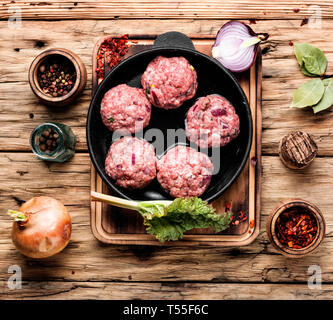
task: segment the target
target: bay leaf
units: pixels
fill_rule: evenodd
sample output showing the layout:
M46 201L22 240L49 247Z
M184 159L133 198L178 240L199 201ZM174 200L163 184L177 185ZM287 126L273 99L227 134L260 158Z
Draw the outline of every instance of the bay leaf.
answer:
M322 51L316 47L312 45L305 43L295 44L294 49L295 55L303 73L308 76L318 75L322 75L325 73L327 66L327 61L326 57Z
M325 87L327 87L332 79L333 78L326 78L322 80L323 83Z
M333 80L332 78L330 79L325 79L323 80L323 84L325 85L324 81L327 83L325 87L325 90L322 98L319 102L319 103L314 106L313 107L313 112L316 113L317 113L326 109L330 108L333 104ZM325 81L325 80L329 80L330 81Z
M309 73L306 69L303 63L300 67L303 74L310 77L317 77L317 75Z
M294 93L292 102L291 107L302 108L309 106L312 106L316 104L320 101L323 96L325 89L324 85L322 81L322 80L317 78L306 82L301 85Z
M309 73L317 75L322 75L326 72L327 62L326 58L323 54L316 57L314 56L309 56L307 55L303 57L304 67Z

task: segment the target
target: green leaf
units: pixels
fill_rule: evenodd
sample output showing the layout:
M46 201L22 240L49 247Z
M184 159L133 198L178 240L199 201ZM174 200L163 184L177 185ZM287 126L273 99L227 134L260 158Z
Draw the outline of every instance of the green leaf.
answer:
M146 88L145 91L147 96L148 95L150 94L150 88Z
M322 98L319 102L319 103L314 106L313 109L314 113L317 113L326 109L327 109L333 105L333 79L326 79L324 80L323 79L324 86L325 85L324 81L327 80L329 80L328 82L326 81L327 84L326 85L324 94Z
M155 202L140 202L138 205L139 209L138 209L142 216L146 219L151 220L154 216L158 216L158 217L162 216L166 213L165 210L165 205Z
M13 210L8 210L7 213L9 215L15 220L13 221L25 221L27 218L26 214L22 212Z
M325 78L327 79L323 79L322 82L326 88L328 86L331 80L333 80L332 78Z
M196 228L213 228L215 232L219 232L228 228L231 222L232 213L228 212L223 214L218 214L213 207L201 199L196 197L188 198L178 198L173 201L167 200L161 200L137 202L99 193L92 191L91 198L95 201L101 201L107 204L138 211L142 216L148 233L156 236L160 241L177 240L183 237L184 232Z
M114 120L111 116L109 119L108 117L108 121L111 123L115 121Z
M317 75L309 73L306 69L304 65L304 64L300 66L300 68L303 74L310 77L317 77Z
M163 215L157 214L146 214L144 215L140 209L140 213L144 216L146 228L147 233L155 235L158 240L163 241L177 240L183 237L183 233L194 228L213 228L215 232L219 232L228 228L231 222L230 218L232 214L231 211L222 215L215 213L215 209L200 198L193 197L191 198L176 198L171 204L166 207Z
M312 106L318 103L322 97L324 93L325 89L323 82L319 79L313 79L303 84L294 92L293 99L291 107L302 108L309 106Z
M303 57L304 67L310 74L319 75L323 75L325 72L327 65L326 57L323 55L318 57L310 56L305 56Z
M294 44L294 51L298 62L300 66L303 73L308 76L318 75L322 75L325 73L327 66L327 60L324 54L321 50L314 46L306 43L299 44Z

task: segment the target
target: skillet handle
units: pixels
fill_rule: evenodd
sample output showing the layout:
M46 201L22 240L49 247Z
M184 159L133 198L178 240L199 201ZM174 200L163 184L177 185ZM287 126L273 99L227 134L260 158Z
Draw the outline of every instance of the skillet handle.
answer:
M188 49L195 50L195 48L191 39L181 32L171 31L172 32L167 32L160 35L156 38L153 45L154 47L171 48L175 47L178 48L183 48Z

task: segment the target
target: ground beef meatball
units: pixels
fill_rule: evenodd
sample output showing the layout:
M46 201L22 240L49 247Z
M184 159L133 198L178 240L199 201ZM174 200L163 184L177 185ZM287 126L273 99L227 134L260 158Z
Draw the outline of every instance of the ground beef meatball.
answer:
M153 146L146 141L136 138L127 136L113 143L110 148L105 163L105 172L114 180L117 185L127 189L139 189L148 185L156 176L156 164L157 160Z
M185 101L193 98L196 92L198 84L197 81L197 75L192 65L183 57L174 57L168 58L161 56L159 56L150 62L141 79L141 83L150 101L154 106L165 109L172 109L180 107Z
M157 163L157 179L166 192L167 192L173 197L189 197L202 195L209 185L213 171L213 165L208 156L192 148L179 145L169 150Z
M208 95L197 100L195 104L189 109L185 123L186 134L189 140L204 148L211 147L217 147L224 146L234 139L238 136L240 123L239 118L230 102L221 96L217 95Z
M103 122L108 129L112 131L119 130L120 133L126 134L127 132L134 133L141 130L149 124L151 113L151 105L144 92L142 89L131 87L125 84L121 84L107 91L102 100L100 110Z

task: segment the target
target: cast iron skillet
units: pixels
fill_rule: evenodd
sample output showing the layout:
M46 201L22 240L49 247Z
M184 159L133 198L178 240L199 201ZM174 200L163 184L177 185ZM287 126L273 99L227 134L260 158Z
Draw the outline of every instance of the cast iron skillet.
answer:
M161 187L156 180L142 190L129 191L117 186L111 178L105 173L104 164L107 153L112 142L112 133L104 126L100 114L100 104L105 93L114 86L124 83L134 87L141 87L140 79L147 66L156 56L161 55L169 57L176 56L183 56L192 64L198 74L198 89L195 97L189 100L176 110L165 110L153 107L149 126L143 130L143 135L149 128L160 128L164 134L168 128L184 128L184 120L188 110L198 98L210 94L218 94L223 96L231 102L240 118L240 134L235 140L221 149L220 166L220 171L212 177L211 183L201 198L207 201L212 201L222 194L235 180L239 175L247 160L251 146L252 138L252 122L251 111L246 96L234 76L214 59L195 50L192 41L182 33L176 32L169 32L159 36L155 41L153 48L133 55L122 62L109 73L99 86L91 102L87 118L87 140L90 156L97 171L109 188L124 199L143 200L172 199ZM165 149L157 153L158 158L172 145L167 145L166 134L165 136ZM155 139L145 139L153 143Z

